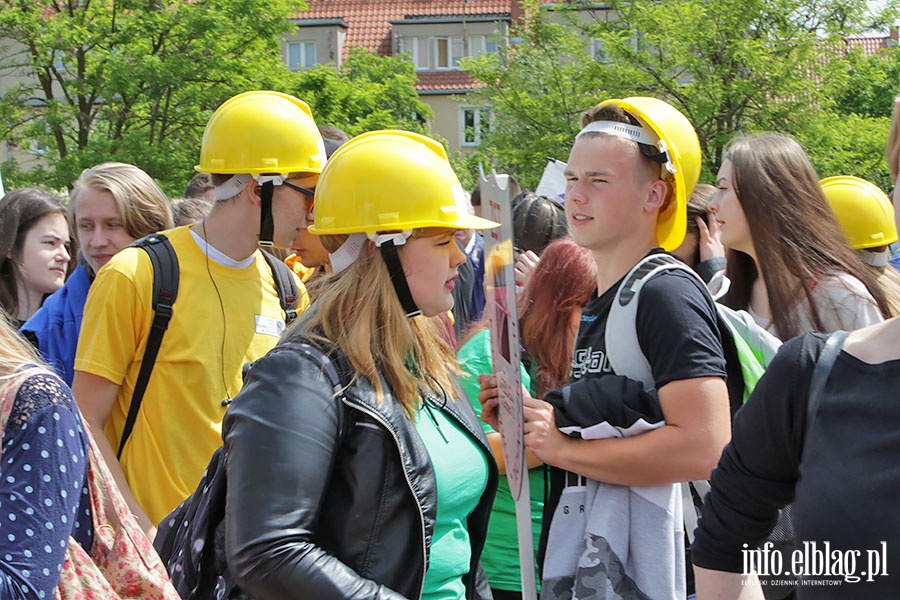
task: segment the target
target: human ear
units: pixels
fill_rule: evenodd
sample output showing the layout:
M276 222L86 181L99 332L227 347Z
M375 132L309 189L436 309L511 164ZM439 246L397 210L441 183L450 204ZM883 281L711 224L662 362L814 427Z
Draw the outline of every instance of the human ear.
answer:
M262 187L256 179L252 179L248 185L245 190L252 204L256 206L261 206L261 195Z
M668 184L662 180L655 180L650 185L644 201L644 210L649 213L657 213L666 203L666 199L669 192Z

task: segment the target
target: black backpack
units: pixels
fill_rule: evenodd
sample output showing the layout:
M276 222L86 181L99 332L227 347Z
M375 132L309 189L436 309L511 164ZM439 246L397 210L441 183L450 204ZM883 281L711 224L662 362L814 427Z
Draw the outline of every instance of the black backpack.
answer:
M132 432L157 356L163 338L173 313L173 306L177 296L180 276L178 258L168 238L163 233L155 233L136 241L130 245L143 249L149 255L154 271L152 302L154 316L128 412L116 456L120 459L124 448ZM267 252L262 252L271 270L282 309L285 314L285 324L289 325L297 316L296 307L299 300L299 290L292 272L286 264Z
M176 589L184 600L207 600L212 599L253 600L236 585L227 567L224 546L224 526L227 486L224 447L219 447L214 453L195 491L160 522L154 544ZM339 373L342 357L329 351L328 357L318 348L307 343L285 343L272 348L269 354L287 351L298 352L313 359L334 389L334 396L339 405L338 416L339 438L344 434L345 411L341 399L345 386Z

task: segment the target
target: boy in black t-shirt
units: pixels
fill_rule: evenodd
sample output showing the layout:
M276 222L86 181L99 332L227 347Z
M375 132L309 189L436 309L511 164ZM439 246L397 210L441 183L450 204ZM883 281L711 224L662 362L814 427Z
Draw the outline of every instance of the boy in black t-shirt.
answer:
M648 253L677 248L685 237L686 203L700 174L700 149L695 132L684 116L670 105L650 97L606 101L587 113L568 160L565 208L573 240L592 251L599 270L597 292L583 311L568 386L548 393L544 400L525 397L525 444L537 457L555 468L554 489L545 511L544 549L542 598L592 597L592 590L609 589L624 597L683 598L685 593L684 533L681 518L682 498L678 482L708 478L730 436L730 415L722 344L713 301L695 278L675 270L662 273L645 283L636 317L637 339L652 371L655 390L611 370L604 335L610 308L623 277ZM482 383L483 419L495 418L497 390L489 376Z

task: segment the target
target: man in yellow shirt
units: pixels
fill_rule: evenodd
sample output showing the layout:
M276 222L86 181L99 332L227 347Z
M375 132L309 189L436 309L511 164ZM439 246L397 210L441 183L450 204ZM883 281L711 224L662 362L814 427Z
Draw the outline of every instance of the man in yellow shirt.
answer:
M74 393L84 417L96 434L97 441L119 484L145 529L152 533L155 524L194 490L212 453L221 443L221 423L229 400L241 389L241 366L262 356L275 345L286 324L271 270L258 248L259 244L287 247L305 225L315 186L325 160L323 142L307 105L294 97L275 92L257 91L240 94L223 103L211 118L204 133L198 171L212 173L217 199L209 215L202 222L165 232L178 258L180 274L178 296L132 431L117 462L117 453L154 314L152 306L153 269L148 254L139 248L128 248L115 255L96 277L87 301L75 364ZM305 290L299 281L298 313L309 305Z

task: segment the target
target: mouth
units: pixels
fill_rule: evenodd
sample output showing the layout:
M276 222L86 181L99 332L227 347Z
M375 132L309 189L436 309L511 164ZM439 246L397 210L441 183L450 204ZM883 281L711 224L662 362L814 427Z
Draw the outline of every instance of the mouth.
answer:
M107 255L103 254L101 255L92 255L92 258L97 264L102 265L107 263L112 257L112 255Z
M571 219L574 224L582 224L593 220L593 218L583 214L576 213L571 216Z
M456 288L455 287L455 282L458 278L458 274L455 274L445 282L444 287L449 290L451 291Z
M50 270L54 272L60 273L61 275L65 275L66 273L66 269L62 267L52 267Z

